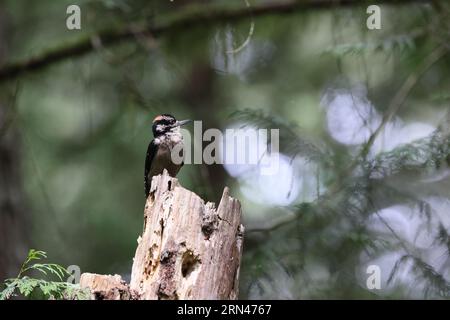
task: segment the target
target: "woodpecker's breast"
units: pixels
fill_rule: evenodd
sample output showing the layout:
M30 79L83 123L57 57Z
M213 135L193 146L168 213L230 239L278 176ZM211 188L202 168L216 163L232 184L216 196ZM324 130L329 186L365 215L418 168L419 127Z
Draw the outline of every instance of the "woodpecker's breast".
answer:
M183 164L178 161L174 162L172 158L172 151L176 146L178 151L182 149L183 143L181 133L171 133L155 139L155 143L157 146L157 151L152 163L149 175L150 180L152 176L161 174L165 168L171 176L175 177ZM182 150L180 153L182 157Z
M170 148L168 149L173 149L174 147L180 143L183 143L183 138L181 132L178 130L170 132L169 132L157 138L155 138L155 143L159 146L164 146Z

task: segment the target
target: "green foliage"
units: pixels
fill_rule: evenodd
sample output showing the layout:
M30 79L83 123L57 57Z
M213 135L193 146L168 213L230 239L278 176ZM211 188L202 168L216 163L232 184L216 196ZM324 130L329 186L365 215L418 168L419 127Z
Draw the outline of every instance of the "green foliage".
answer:
M240 298L387 298L448 297L450 237L449 221L444 218L450 196L446 174L450 164L449 125L431 135L377 153L357 156L364 146L340 143L329 134L347 127L329 129L327 108L321 103L324 93L331 89L353 94L352 88L363 86L367 100L380 116L389 110L390 103L411 76L418 76L417 83L404 98L401 107L392 117L406 125L416 122L433 125L440 120L450 100L449 55L422 73L419 69L433 48L449 43L449 4L437 11L432 5L387 5L382 8L382 29L369 31L366 26L367 13L360 6L319 10L300 10L296 15L261 15L234 21L224 19L215 25L210 17L206 28L201 22L202 3L131 0L84 0L81 5L83 12L89 12L80 31L68 33L61 18L60 2L44 0L35 5L8 0L3 7L12 17L0 21L15 31L7 40L8 48L4 63L28 58L42 49L61 47L104 30L132 30L144 24L151 26L166 25L181 18L192 17L200 27L184 26L152 35L138 33L120 45L112 46L106 41L96 41L95 49L81 57L70 57L52 67L20 79L16 105L11 107L11 124L2 129L16 128L23 138L21 152L28 202L34 214L28 217L33 228L29 240L59 254L58 261L83 261L83 267L104 273L129 271L130 257L135 250L136 236L142 229L142 170L146 147L151 137L151 120L155 114L168 112L178 117L202 120L205 127L226 128L228 124L279 129L281 154L290 158L301 184L309 185L302 158L317 166L317 197L300 198L282 208L247 197L253 179L230 177L221 166L185 165L178 179L185 186L213 201L210 190L230 185L234 195L242 201L246 231L240 282ZM34 250L17 279L8 280L1 295L5 298L17 295L62 298L71 291L79 292L78 286L36 278L32 273L61 280L62 270L55 265L40 263L46 253ZM382 230L372 229L378 213L389 208L406 221L403 228L415 234L414 222L433 221L425 231L430 243L402 237L395 227L397 220L378 221ZM364 287L365 264L385 255L396 258L382 264L382 276L392 274L386 291L371 291ZM248 46L237 54L226 54L227 48L240 46L252 20L255 24L255 31ZM243 1L221 1L210 3L247 10ZM397 137L385 130L379 134L386 141ZM401 279L406 269L409 274L408 280ZM274 193L282 193L267 184Z
M434 93L436 94L432 94L430 98L431 101L437 101L441 102L449 101L450 99L450 94L448 93Z
M69 275L66 269L58 264L50 263L32 263L33 261L47 258L46 252L42 251L31 249L21 268L17 277L5 280L5 286L4 290L0 292L0 300L7 300L19 294L25 297L52 299L82 300L89 298L89 292L81 289L78 285L63 281L64 277ZM45 277L50 276L56 277L59 281L53 281L42 279L33 278L23 274L35 271L44 275Z
M431 172L446 165L450 151L450 137L443 136L440 131L437 131L430 136L420 139L408 144L403 145L389 152L384 152L379 155L371 162L367 163L366 170L370 170L371 174L376 174L380 176L389 176L397 173L401 171L414 170L423 172L425 170Z
M331 46L325 49L323 53L327 54L331 54L339 57L347 55L360 55L369 52L377 52L392 53L393 51L397 51L402 52L410 50L414 50L415 46L414 40L413 36L409 35L396 35L385 39L381 41L370 42L366 42L348 43Z
M330 158L326 156L325 151L309 139L305 138L305 134L297 124L276 115L265 112L261 110L245 109L233 112L230 117L237 121L244 123L244 127L246 125L264 128L274 128L279 130L280 151L294 158L298 155L304 156L309 159L317 161L325 161Z
M297 292L302 293L309 297L320 298L326 295L343 298L353 295L372 298L371 293L363 290L357 291L354 286L359 280L349 272L357 262L362 251L374 257L387 253L408 248L403 239L397 238L395 234L377 234L366 229L367 218L373 213L383 208L403 201L417 205L424 221L435 219L436 215L427 202L416 196L383 181L391 176L433 173L438 169L446 166L450 152L450 139L441 127L428 136L399 146L392 150L381 152L374 157L357 159L356 174L349 175L336 182L337 186L314 202L297 204L291 208L296 214L291 221L267 231L271 236L264 239L255 234L256 243L251 256L252 266L247 266L250 277L243 268L243 278L249 277L250 287L245 289L254 297L268 297L272 294L279 297L300 298L305 296L293 294ZM448 298L450 294L450 285L441 270L437 270L432 266L415 251L411 250L403 254L394 265L390 273L388 284L397 289L383 297L405 297L409 294L399 291L406 289L393 281L400 273L409 267L414 279L424 287L424 298ZM290 124L285 120L259 111L245 110L233 114L248 123L268 127L286 128L288 135L282 138L282 144L290 140L292 150L301 149L305 144L304 139L298 127ZM256 262L261 265L266 261L272 261L267 252L274 256L280 257L280 267L275 267L268 272L263 268L264 272L260 275L255 267ZM449 246L450 242L447 230L441 223L435 242ZM309 273L314 274L319 265L322 269L323 279L311 282ZM329 154L333 160L333 153L341 150L334 151L330 145L321 154ZM322 170L334 171L339 168L322 166ZM377 190L382 190L384 196L377 198ZM291 252L302 252L298 256ZM314 154L310 148L307 153ZM286 245L280 245L282 239ZM319 163L326 164L323 160Z
M450 283L437 271L431 266L419 258L408 254L403 256L397 261L392 270L387 283L391 283L395 275L399 272L400 266L404 265L408 262L412 262L412 269L417 275L418 280L422 280L426 282L424 295L427 299L433 293L438 296L442 298L450 298Z

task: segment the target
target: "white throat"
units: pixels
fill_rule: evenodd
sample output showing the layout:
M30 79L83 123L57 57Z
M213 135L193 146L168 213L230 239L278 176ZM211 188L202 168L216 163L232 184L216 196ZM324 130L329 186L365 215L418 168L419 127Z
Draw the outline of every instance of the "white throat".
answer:
M163 135L158 137L159 138L155 138L155 144L159 145L163 145L168 147L171 149L177 144L183 141L183 138L179 127L176 127L171 130Z

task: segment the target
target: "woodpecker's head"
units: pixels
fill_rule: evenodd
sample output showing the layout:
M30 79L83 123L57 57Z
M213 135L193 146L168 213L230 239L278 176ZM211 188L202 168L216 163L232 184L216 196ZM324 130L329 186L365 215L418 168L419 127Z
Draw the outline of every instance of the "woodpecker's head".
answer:
M163 115L159 115L154 118L152 128L153 134L155 138L178 129L181 126L191 121L192 120L187 120L177 121L172 115L168 114L161 114Z

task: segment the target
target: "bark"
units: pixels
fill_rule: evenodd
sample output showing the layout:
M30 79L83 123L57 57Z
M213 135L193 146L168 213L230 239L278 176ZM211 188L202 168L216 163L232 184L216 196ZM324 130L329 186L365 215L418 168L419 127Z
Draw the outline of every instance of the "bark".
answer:
M153 178L151 192L145 206L144 219L144 230L142 236L138 238L138 245L134 259L128 294L125 298L146 299L238 299L240 261L242 253L244 228L241 224L241 206L239 201L230 197L228 188L224 189L223 195L217 208L210 202L206 203L194 193L180 186L177 179L164 174ZM83 274L81 284L83 288L89 287L94 294L99 291L97 283L104 280L103 276L87 276ZM100 291L105 291L105 285ZM118 277L115 281L122 281ZM117 298L117 294L112 295Z

